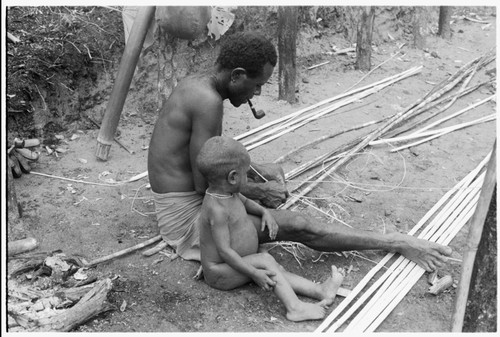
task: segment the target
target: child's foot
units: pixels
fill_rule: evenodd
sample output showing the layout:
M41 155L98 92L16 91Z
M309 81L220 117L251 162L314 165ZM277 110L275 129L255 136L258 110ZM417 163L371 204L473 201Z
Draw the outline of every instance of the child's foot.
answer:
M325 308L317 303L300 302L298 306L292 310L287 311L286 316L287 320L298 322L298 321L323 319L325 316Z
M322 300L317 304L324 306L330 306L333 302L340 286L345 276L332 264L332 276L320 285L320 289Z

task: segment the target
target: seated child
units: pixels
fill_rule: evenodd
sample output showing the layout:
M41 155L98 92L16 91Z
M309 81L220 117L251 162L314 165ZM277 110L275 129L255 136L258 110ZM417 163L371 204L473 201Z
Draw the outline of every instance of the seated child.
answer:
M201 260L205 281L212 287L222 290L230 290L252 281L265 290L272 290L285 306L287 319L294 321L321 319L325 317L325 308L332 304L343 279L343 275L332 265L332 276L321 285L286 271L268 252L259 252L258 236L257 229L247 214L261 217L261 230L268 229L270 237L275 239L278 229L277 224L269 211L255 202L239 193L242 186L247 183L247 172L250 166L250 157L243 145L231 138L218 136L211 138L203 145L197 158L197 167L209 184L203 202L199 221L200 229L200 238ZM296 294L319 300L315 303L302 302Z

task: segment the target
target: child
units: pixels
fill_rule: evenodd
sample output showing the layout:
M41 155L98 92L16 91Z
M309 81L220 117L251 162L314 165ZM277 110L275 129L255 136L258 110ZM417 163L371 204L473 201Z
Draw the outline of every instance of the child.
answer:
M222 290L229 290L253 281L264 290L273 290L286 307L286 318L292 321L299 321L324 318L326 307L332 304L343 277L332 265L332 277L320 285L287 271L267 252L259 252L258 235L257 230L248 215L261 217L261 230L268 229L271 238L275 238L278 228L271 212L238 192L247 181L247 172L250 166L250 157L242 144L230 138L218 136L211 138L203 145L197 158L197 167L208 183L199 220L201 259L205 281L212 287ZM317 303L308 303L300 300L295 293L319 300Z

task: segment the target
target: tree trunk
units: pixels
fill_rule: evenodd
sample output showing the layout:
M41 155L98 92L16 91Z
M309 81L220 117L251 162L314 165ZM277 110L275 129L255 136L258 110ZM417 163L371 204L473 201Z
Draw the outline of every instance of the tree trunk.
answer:
M285 100L291 104L295 103L295 91L296 69L296 43L298 28L298 7L294 6L280 6L278 9L278 42L279 64L279 100Z
M424 7L414 7L413 12L413 27L412 31L414 39L413 42L413 47L417 49L424 49L426 44L423 26L425 17L424 12Z
M453 8L452 6L440 6L439 16L439 20L438 35L445 39L451 39L451 28L450 26L451 16Z
M497 222L496 213L496 184L484 225L477 253L471 278L471 283L464 319L463 332L496 332L497 330L497 264L497 230L496 226Z
M356 61L355 68L361 70L365 70L367 71L371 69L371 46L373 29L375 14L375 8L372 6L367 6L362 9L361 14L361 18L358 24L357 30Z

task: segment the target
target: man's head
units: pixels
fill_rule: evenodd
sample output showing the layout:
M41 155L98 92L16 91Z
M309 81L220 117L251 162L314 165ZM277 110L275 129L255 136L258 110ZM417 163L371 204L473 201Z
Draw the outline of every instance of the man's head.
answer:
M266 38L262 35L254 32L241 32L227 37L223 42L216 62L219 68L228 72L230 76L227 88L229 101L237 107L246 102L255 95L259 95L262 87L270 78L277 62L277 54L274 45Z
M221 185L227 182L233 188L232 192L239 192L241 185L246 183L246 172L248 171L250 163L250 157L247 151L243 145L237 141L231 138L222 136L217 136L211 138L204 143L197 157L197 166L199 171L207 180L210 185Z

